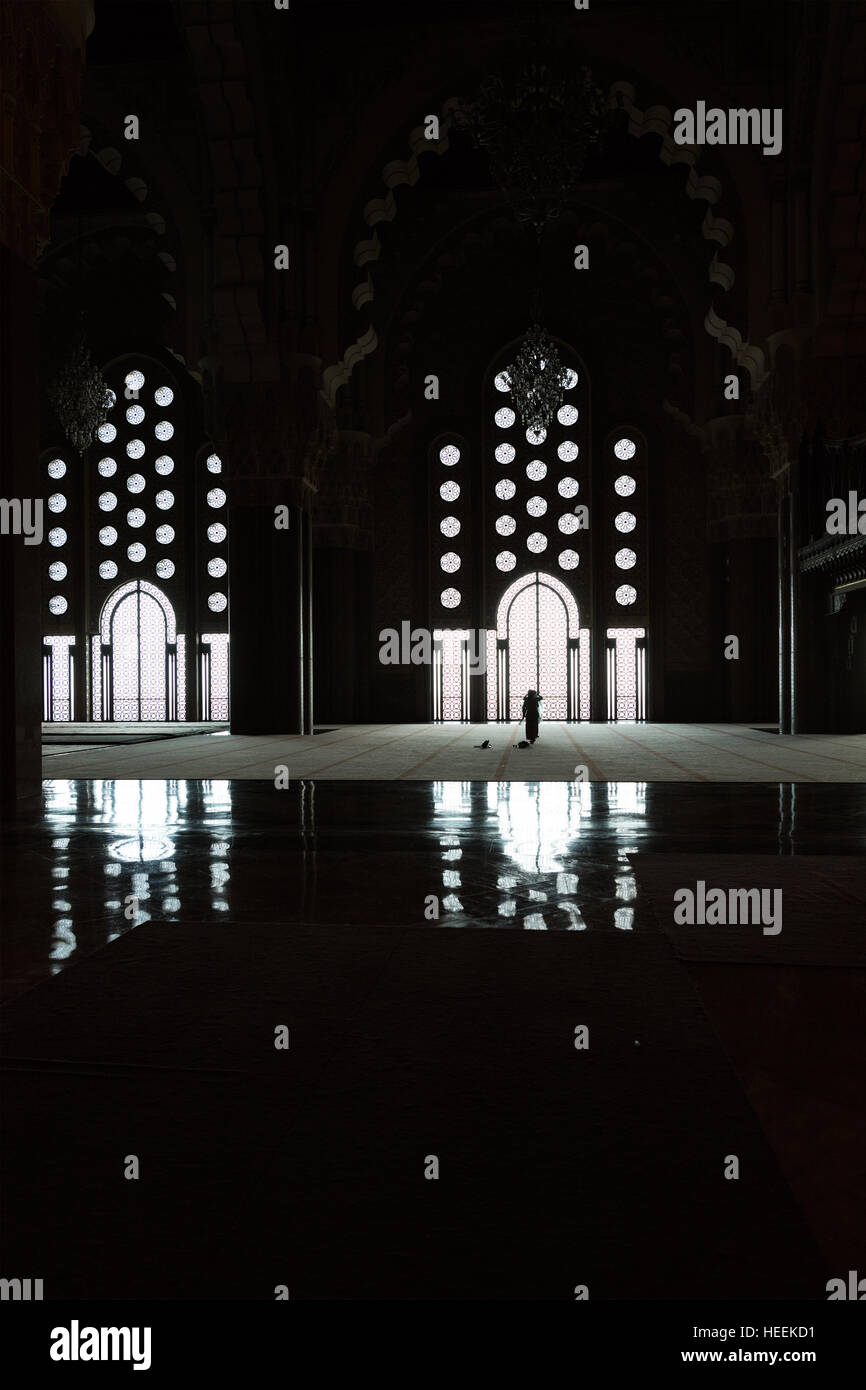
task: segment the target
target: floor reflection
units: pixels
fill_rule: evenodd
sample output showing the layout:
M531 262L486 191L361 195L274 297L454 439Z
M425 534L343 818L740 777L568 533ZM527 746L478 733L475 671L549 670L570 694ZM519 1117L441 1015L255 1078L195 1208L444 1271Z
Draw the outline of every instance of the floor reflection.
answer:
M44 815L12 819L4 829L5 996L16 993L143 924L305 922L553 931L639 932L646 921L628 855L643 851L798 853L861 852L866 822L864 788L812 785L689 786L652 783L332 783L299 782L282 791L260 782L54 780L45 784ZM424 911L430 898L437 901L438 916Z

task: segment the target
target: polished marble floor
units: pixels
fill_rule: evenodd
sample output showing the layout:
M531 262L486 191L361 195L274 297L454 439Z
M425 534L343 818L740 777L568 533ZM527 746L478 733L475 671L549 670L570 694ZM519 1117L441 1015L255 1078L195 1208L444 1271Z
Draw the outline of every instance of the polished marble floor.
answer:
M250 736L191 728L187 737L177 737L178 726L162 726L173 737L151 742L155 726L101 726L98 744L88 745L88 725L69 726L70 744L45 743L42 770L45 778L235 778L273 781L279 767L292 779L431 781L563 781L768 782L866 782L866 734L779 736L768 727L716 724L621 723L543 723L538 744L521 750L518 746L524 732L521 724L434 724L350 725L322 730L314 736ZM148 742L130 741L135 728L147 734ZM45 726L54 741L59 726ZM114 729L118 743L108 747Z
M642 930L647 919L629 856L651 853L809 855L861 855L866 849L866 787L808 785L683 785L651 783L500 782L350 783L295 781L283 790L251 780L54 780L45 783L44 814L24 814L7 823L4 835L4 996L54 973L145 922L307 922L621 932Z
M853 964L863 919L866 788L847 785L509 781L293 781L282 791L263 781L53 779L45 785L43 808L8 816L2 828L3 1030L7 1136L6 1247L15 1266L45 1274L54 1297L265 1298L284 1279L299 1299L568 1299L583 1278L604 1298L823 1298L825 1278L855 1265L859 1246L863 969ZM666 863L686 875L759 874L784 885L786 930L775 936L695 952L665 923ZM135 1194L114 1178L118 1154L142 1152L150 1180ZM727 1152L742 1155L746 1182L725 1185L719 1165ZM430 1152L441 1155L446 1183L424 1184L420 1166ZM272 1043L275 1022L293 1028L289 1068ZM575 1023L589 1023L594 1045L583 1066L574 1045Z

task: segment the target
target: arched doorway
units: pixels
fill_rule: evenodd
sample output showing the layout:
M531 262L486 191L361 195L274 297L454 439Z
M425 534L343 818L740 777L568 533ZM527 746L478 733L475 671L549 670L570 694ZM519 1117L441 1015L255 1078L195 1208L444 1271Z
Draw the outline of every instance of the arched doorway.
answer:
M490 634L488 650L488 719L520 719L522 701L527 689L534 688L542 695L546 720L567 720L589 717L589 630L581 629L577 604L569 588L552 575L535 570L509 585L498 604L496 632Z
M105 602L100 619L100 634L93 638L91 679L94 717L110 721L165 721L185 718L184 635L177 634L174 610L163 591L146 581L131 581L118 587Z

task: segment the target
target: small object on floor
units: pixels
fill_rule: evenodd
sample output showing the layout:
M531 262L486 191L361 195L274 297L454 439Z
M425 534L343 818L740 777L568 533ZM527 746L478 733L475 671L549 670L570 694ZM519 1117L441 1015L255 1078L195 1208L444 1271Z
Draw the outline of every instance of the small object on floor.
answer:
M490 744L490 740L486 739L479 745L475 745L476 748L485 749L489 748Z
M514 747L521 748L526 748L530 746L529 742L526 740L520 740L518 744Z

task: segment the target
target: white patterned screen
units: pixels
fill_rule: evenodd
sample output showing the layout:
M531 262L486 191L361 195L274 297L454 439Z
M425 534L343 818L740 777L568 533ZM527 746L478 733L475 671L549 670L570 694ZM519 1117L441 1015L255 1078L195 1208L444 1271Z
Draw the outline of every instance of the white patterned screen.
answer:
M571 690L572 680L569 651L570 639L577 640L580 631L577 605L569 589L556 577L546 573L537 572L524 576L509 586L499 604L496 633L488 633L487 672L487 718L520 719L523 698L529 689L536 689L542 696L544 719L563 720L573 717L576 695ZM589 644L588 633L579 687L586 690L587 700L580 699L581 717L588 717ZM503 708L505 681L509 692L507 713Z
M434 699L434 716L445 721L459 721L468 718L468 696L467 643L470 637L469 630L451 630L435 629L434 634L434 679L438 687Z
M645 648L638 642L646 636L645 628L609 628L607 632L608 644L608 718L618 720L636 720L645 718L646 708L646 681Z
M44 658L43 667L44 690L43 707L43 719L50 721L70 721L74 719L74 656L75 636L47 636L43 643L49 650Z
M228 719L229 705L229 665L228 661L229 637L227 633L203 633L201 642L210 648L210 659L208 671L208 701L205 712L205 717L215 721L223 721Z

